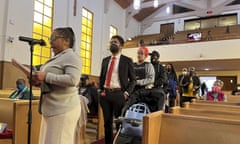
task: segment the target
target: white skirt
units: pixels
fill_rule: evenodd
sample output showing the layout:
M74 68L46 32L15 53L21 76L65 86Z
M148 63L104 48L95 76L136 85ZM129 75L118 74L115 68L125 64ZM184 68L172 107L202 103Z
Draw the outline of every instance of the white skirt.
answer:
M47 116L42 116L41 126L39 140L39 144L74 144L78 143L76 142L79 130L79 121L80 117L81 109L80 105L79 105L75 107L75 108L68 112L62 114L46 117Z

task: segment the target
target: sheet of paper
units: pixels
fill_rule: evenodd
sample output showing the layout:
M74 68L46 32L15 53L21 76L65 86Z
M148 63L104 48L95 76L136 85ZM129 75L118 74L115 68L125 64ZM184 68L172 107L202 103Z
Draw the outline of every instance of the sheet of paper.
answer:
M25 75L30 76L30 69L17 61L14 59L12 59L12 64L23 72Z

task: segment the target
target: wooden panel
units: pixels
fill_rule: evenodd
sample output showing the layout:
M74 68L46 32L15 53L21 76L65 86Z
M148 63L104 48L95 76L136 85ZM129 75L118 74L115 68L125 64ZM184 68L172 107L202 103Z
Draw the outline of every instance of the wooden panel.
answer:
M237 76L217 76L217 80L218 79L224 82L224 84L222 90L229 91L233 90L237 84Z
M14 130L13 131L13 143L16 144L25 144L27 143L28 127L27 123L28 109L29 105L28 100L15 100L4 98L0 98L0 115L1 113L0 121L8 124L8 129ZM31 143L36 144L38 143L39 132L41 120L41 117L38 112L38 100L34 100L32 104L32 128L31 139Z
M239 106L225 105L219 105L209 104L195 103L191 103L193 104L185 103L187 104L183 106L185 107L186 105L186 108L202 109L203 109L207 110L212 109L220 111L225 111L234 112L238 112L240 111L240 107Z
M160 31L160 33L164 34L166 37L170 36L174 34L174 23L169 23L167 24L161 24Z
M157 111L159 112L155 112L147 115L143 117L143 136L142 143L145 144L157 144L159 141L159 134L163 131L161 130L162 122L162 117L163 111Z
M172 110L173 115L174 114L187 115L198 116L207 117L218 118L225 119L236 120L240 120L240 112L236 112L222 111L211 109L208 110L204 109L198 109L188 108L190 109L182 108L177 108L179 109Z
M0 139L0 144L12 144L12 139Z
M7 128L13 130L14 124L13 124L14 122L14 118L13 120L14 114L14 102L17 100L13 100L2 98L0 98L0 112L1 118L0 116L0 121L4 123L7 123Z
M240 121L236 120L225 120L212 118L194 117L195 116L178 115L164 114L162 118L161 131L160 136L160 140L158 144L193 144L238 144L240 139L238 135L240 126Z
M104 138L104 121L102 109L99 103L98 110L98 129L97 138L100 139Z
M15 129L14 136L15 144L22 144L27 143L28 129L28 112L29 104L27 100L20 100L22 101L17 101L14 106L15 112L15 121L14 126L15 124ZM34 144L34 143L37 144L38 142L40 129L41 121L41 116L38 112L38 100L34 100L32 103L32 115L31 134L31 143Z

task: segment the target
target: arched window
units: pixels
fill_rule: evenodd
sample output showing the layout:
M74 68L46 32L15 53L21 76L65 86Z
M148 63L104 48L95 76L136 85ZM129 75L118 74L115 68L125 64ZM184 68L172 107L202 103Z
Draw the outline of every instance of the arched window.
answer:
M34 0L34 13L33 32L33 38L39 39L43 39L46 43L46 46L43 46L35 45L33 55L33 65L39 65L45 63L51 56L51 52L50 45L48 41L49 36L50 37L52 29L53 13L53 0Z

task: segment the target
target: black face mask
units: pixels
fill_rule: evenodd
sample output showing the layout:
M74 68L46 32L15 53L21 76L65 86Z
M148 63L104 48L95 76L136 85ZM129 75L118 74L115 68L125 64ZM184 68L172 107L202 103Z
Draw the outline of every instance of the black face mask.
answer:
M193 76L193 72L191 70L189 73L190 76Z
M158 59L155 57L151 57L151 63L153 64L157 64L158 63Z
M170 72L171 70L171 68L167 68L167 71Z
M115 44L111 44L110 46L110 50L112 54L115 54L119 52L119 47Z

